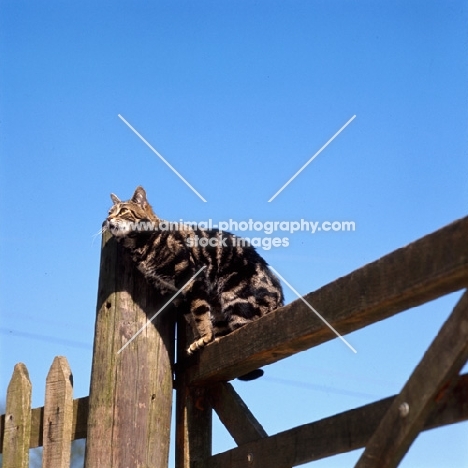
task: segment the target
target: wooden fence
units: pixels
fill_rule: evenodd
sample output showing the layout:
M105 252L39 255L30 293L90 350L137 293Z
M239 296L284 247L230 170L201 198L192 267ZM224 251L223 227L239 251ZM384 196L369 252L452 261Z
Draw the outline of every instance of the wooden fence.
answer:
M176 391L176 468L286 468L364 447L356 468L396 467L420 431L468 420L468 375L458 375L468 358L468 292L464 293L399 394L331 417L269 436L228 381L255 369L333 339L335 335L298 300L262 318L211 344L195 356L188 358L180 351L178 363L173 365L174 347L173 324L159 316L154 327L148 327L119 354L121 349L162 304L133 268L130 261L111 238L104 238L103 243L90 397L72 400L71 373L65 358L56 357L47 378L46 402L43 408L30 409L31 387L26 366L16 365L8 390L6 414L0 420L0 446L3 450L3 468L28 467L28 448L44 446L43 467L69 467L71 440L87 437L86 467L166 467L168 462L169 431L173 371ZM442 296L468 287L468 218L464 218L351 273L305 296L342 335L346 334ZM213 408L234 439L238 447L223 453L211 455L211 421ZM190 331L180 323L178 329L178 349L184 350Z
M7 391L6 410L6 415L2 415L0 421L0 445L3 457L2 468L29 468L29 449L43 446L43 468L66 468L70 467L71 441L86 437L87 433L88 397L73 400L72 385L72 375L66 358L60 356L55 358L47 376L45 406L31 410L31 384L26 366L20 363L15 366Z

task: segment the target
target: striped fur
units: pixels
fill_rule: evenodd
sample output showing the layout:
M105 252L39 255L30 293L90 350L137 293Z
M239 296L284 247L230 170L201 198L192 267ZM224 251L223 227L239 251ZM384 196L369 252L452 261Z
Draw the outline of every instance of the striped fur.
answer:
M176 292L205 265L205 268L188 287L184 288L183 295L190 305L187 320L191 323L197 338L186 351L190 354L209 343L216 337L225 335L246 324L283 305L283 294L279 281L268 268L267 264L253 247L240 243L238 237L232 234L215 230L194 229L185 226L175 230L157 229L164 222L156 216L146 198L146 193L142 187L138 187L130 200L123 202L112 194L113 205L103 225L103 230L109 230L130 252L139 269L150 283L163 294ZM202 247L195 241L197 237L209 241L217 246ZM147 226L141 230L128 229L128 223L141 223L137 226ZM150 222L154 229L147 230Z

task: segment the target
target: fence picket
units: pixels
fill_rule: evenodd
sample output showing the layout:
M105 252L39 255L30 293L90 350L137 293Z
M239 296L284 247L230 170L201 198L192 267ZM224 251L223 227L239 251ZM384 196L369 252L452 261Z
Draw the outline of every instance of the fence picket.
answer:
M57 356L54 360L47 377L46 382L46 391L44 411L43 438L43 444L44 448L43 453L42 468L69 468L70 464L71 440L73 416L73 401L72 376L69 365L66 358L62 356Z
M28 371L26 367L22 362L15 365L13 375L8 386L7 395L4 433L3 448L3 468L29 468L29 442L31 422L31 384Z

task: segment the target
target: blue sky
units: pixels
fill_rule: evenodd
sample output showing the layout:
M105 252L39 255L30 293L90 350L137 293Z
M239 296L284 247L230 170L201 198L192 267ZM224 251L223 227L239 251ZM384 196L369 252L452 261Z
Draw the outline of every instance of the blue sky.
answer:
M355 221L356 231L289 234L289 246L259 251L302 295L468 214L466 1L220 1L92 2L0 2L0 194L1 278L0 307L1 369L0 392L3 396L16 361L27 364L33 385L33 406L42 406L46 375L55 355L66 355L74 373L75 397L88 395L101 240L94 238L110 206L109 192L128 199L137 185L143 185L156 212L162 218L196 220ZM359 351L355 355L338 339L268 367L264 378L254 383L233 383L269 434L368 403L399 391L460 296L456 293L345 337ZM467 423L420 435L403 462L402 467L467 466ZM204 204L118 117L120 113L208 200ZM288 179L355 114L356 118L273 202L267 202ZM359 451L314 463L316 467L354 466ZM220 424L215 424L214 453L235 446ZM287 303L296 297L284 284Z

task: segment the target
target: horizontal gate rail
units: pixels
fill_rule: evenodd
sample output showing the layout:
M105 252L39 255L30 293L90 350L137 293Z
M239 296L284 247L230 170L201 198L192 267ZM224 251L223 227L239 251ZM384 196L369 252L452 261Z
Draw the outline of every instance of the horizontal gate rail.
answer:
M204 468L265 468L284 468L290 466L294 466L363 448L367 443L397 396L394 396L308 424L302 425L266 438L242 445L229 451L214 455L205 461ZM423 431L468 420L468 374L464 374L453 381L453 385L436 399L434 407L423 426Z
M303 297L340 333L344 335L449 293L468 287L468 216L389 254ZM230 380L265 365L276 362L298 352L306 350L337 337L301 300L297 300L279 309L209 345L198 355L183 361L188 385L203 385L210 382Z

